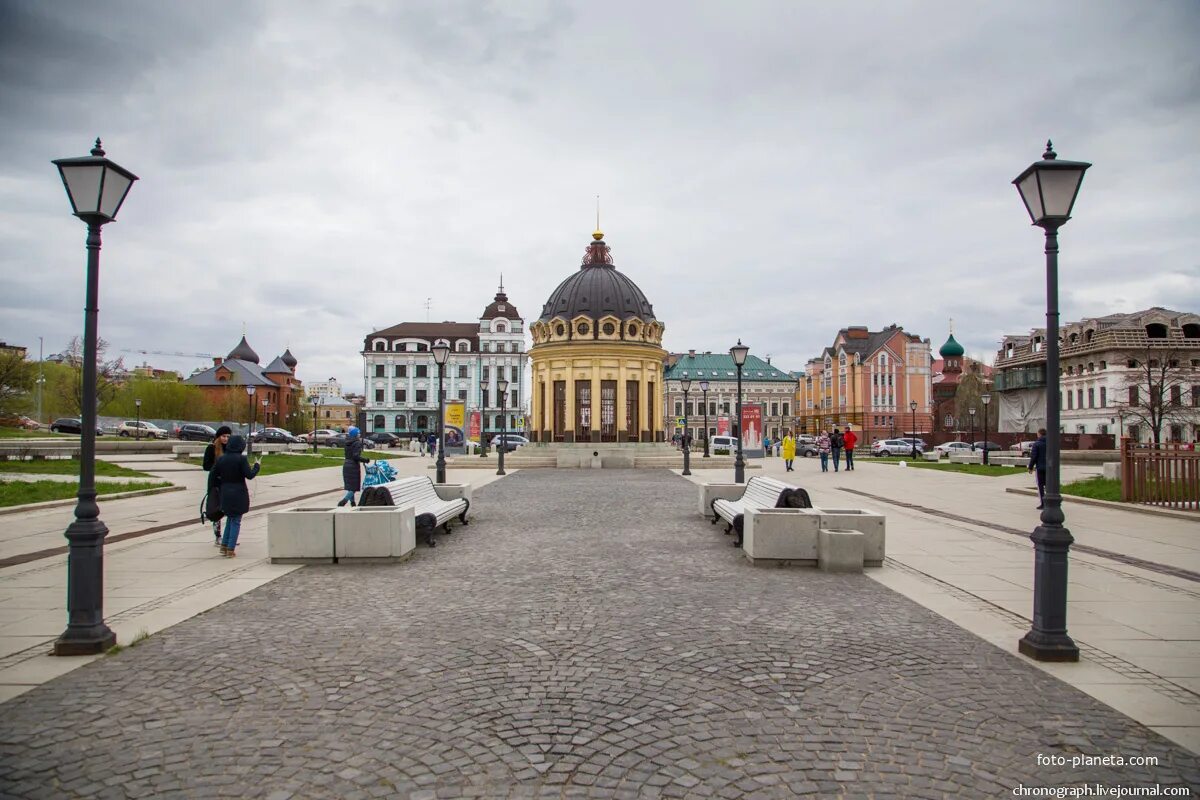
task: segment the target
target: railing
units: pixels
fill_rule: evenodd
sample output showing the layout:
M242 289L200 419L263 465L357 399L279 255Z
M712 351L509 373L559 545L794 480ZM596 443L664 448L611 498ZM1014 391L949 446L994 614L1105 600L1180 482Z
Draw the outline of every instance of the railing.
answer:
M1188 445L1172 444L1142 444L1125 437L1121 444L1121 501L1155 505L1169 508L1196 511L1200 510L1200 452L1184 448Z

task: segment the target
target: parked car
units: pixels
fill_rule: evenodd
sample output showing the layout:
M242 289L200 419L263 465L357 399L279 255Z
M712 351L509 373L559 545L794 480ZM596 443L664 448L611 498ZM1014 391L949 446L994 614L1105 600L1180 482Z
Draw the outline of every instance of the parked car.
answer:
M934 448L939 454L948 455L971 452L974 448L972 444L964 441L953 441L940 444Z
M50 428L52 432L82 434L82 421L78 418L60 418L51 423ZM104 432L98 425L96 431L96 436L102 436Z
M1036 441L1031 440L1029 441L1023 441L1016 444L1013 448L1018 451L1021 455L1028 455Z
M283 429L270 427L257 431L251 436L251 441L257 443L294 443L298 440L291 433Z
M498 448L503 445L506 452L511 452L525 445L531 443L529 439L522 435L509 433L505 434L498 434L493 437L490 444L494 448Z
M911 455L913 448L913 441L902 439L889 439L875 441L870 448L873 456L906 455ZM923 453L923 444L917 439L916 450L918 454Z
M710 442L710 452L717 450L728 450L730 454L736 453L738 445L737 437L726 435L712 436Z
M363 439L377 446L384 447L394 447L401 441L399 437L389 432L383 431L377 431L364 435Z
M168 439L167 431L147 421L132 421L126 420L117 426L116 430L117 436L144 439Z
M315 437L315 442L319 445L324 445L329 444L329 439L338 435L338 432L330 429L319 429L311 433L305 432L305 441L311 443Z
M178 439L186 441L210 441L216 436L216 431L211 427L207 425L195 423L184 423L176 428L175 434Z
M998 443L989 441L986 442L982 441L977 441L972 446L973 450L981 451L986 448L989 452L999 451L1003 449Z
M819 455L819 449L814 441L810 442L797 441L796 446L796 455L806 458L811 457L815 457Z
M40 428L40 423L36 420L34 420L26 416L22 415L18 418L18 423L21 428L29 430L35 430Z

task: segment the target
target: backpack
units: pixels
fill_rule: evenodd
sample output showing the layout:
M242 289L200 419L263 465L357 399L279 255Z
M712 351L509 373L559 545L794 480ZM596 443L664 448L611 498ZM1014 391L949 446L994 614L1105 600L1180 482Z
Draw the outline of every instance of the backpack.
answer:
M832 448L844 448L844 435L839 431L833 434L830 438L830 443Z

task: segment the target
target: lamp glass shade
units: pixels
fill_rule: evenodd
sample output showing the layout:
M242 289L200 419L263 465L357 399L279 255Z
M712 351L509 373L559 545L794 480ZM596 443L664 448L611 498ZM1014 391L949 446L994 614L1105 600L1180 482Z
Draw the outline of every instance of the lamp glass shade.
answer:
M910 401L909 408L910 406L910 411L914 411L916 410L918 405L916 401Z
M79 166L61 166L60 171L75 213L80 214L99 214L102 180L105 169L101 163Z
M486 394L488 391L490 385L488 379L483 379L480 383L480 387L482 392Z
M701 380L699 383L699 387L702 392L707 392L709 388L709 382L706 380Z
M135 399L135 406L139 407L143 404L142 403L141 399Z
M248 397L252 397L255 393L255 388L252 386L245 386L245 390L248 396Z
M446 364L450 350L449 346L443 343L440 343L433 346L431 349L435 363L440 366Z
M499 378L497 381L497 389L500 394L503 395L507 392L509 381L504 378Z
M742 344L739 338L737 345L730 348L730 353L736 366L743 366L748 355L749 347Z
M977 413L975 408L970 408L969 410L969 414L973 416Z
M92 155L80 158L58 159L53 162L58 168L75 214L89 221L97 221L102 224L114 219L137 176L105 157L97 141L97 148L92 150Z
M1090 167L1091 163L1060 160L1049 150L1045 155L1050 156L1033 164L1020 174L1014 181L1033 224L1043 226L1051 223L1057 225L1069 220L1085 171Z
M986 406L990 404L991 398L991 394L982 394L980 398L982 403Z
M99 203L99 212L110 219L115 217L127 194L132 183L132 179L114 169L106 168L104 174Z
M684 377L680 382L681 390L685 392L690 391L691 385L691 379Z

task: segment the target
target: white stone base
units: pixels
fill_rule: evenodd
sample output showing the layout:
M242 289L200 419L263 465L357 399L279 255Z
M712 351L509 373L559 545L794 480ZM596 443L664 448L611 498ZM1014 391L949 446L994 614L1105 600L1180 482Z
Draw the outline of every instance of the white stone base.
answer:
M922 460L929 462L938 462L940 459L940 453L935 451L931 451L920 454Z
M465 499L470 505L472 498L472 486L469 484L436 484L435 482L434 487L435 492L441 500L448 500Z
M1105 462L1102 466L1102 473L1104 478L1106 479L1121 480L1121 462Z
M415 530L415 515L412 507L373 506L367 507L338 509L334 517L335 554L339 563L374 563L406 560L416 547Z
M818 566L822 571L834 573L861 573L863 569L863 551L864 536L857 531L820 529L818 533Z
M838 508L818 508L813 510L819 514L821 528L833 530L853 530L863 534L863 565L869 567L881 567L885 556L885 516L876 512L860 509Z
M818 563L818 533L820 526L820 516L812 509L780 508L776 509L750 510L743 515L743 553L754 565L801 565L812 566Z
M712 502L717 499L736 500L742 497L746 488L746 484L699 484L699 514L711 519L713 512L711 506Z
M272 563L296 564L334 563L334 520L335 510L331 508L294 508L268 513L268 554Z

